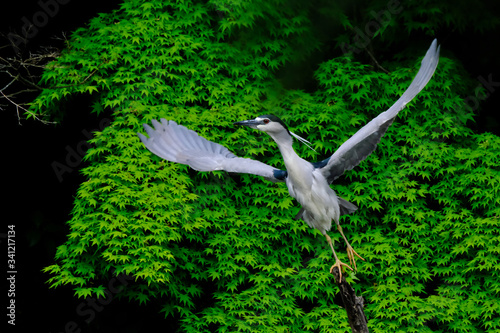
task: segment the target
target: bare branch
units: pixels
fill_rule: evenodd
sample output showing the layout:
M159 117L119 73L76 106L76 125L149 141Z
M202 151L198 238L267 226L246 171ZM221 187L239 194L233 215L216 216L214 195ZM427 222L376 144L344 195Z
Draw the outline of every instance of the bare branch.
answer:
M384 73L389 74L390 74L390 72L380 65L374 56L372 52L367 49L369 48L364 48L364 49L370 57L375 64L377 68L378 68L384 72Z
M41 122L44 124L56 124L56 122L52 122L44 120L38 117L32 112L25 108L19 104L18 104L12 100L6 95L5 95L3 91L0 91L0 92L7 101L16 106L16 113L18 118L18 122L20 126L21 124L21 119L19 111L20 109L31 115L32 117Z
M11 56L0 57L0 77L4 77L4 81L9 81L0 90L1 96L8 104L15 107L19 123L21 123L21 118L20 109L35 119L45 124L51 124L53 123L40 118L23 106L27 104L17 102L16 99L23 98L24 100L33 98L32 94L41 91L43 88L38 85L43 70L50 61L59 57L60 53L58 49L53 47L44 47L34 54L30 52L26 57L26 52L20 52L19 48L14 48ZM3 51L13 45L5 45L0 47ZM12 36L2 36L11 42ZM5 80L6 76L9 80ZM5 103L2 107L6 107Z

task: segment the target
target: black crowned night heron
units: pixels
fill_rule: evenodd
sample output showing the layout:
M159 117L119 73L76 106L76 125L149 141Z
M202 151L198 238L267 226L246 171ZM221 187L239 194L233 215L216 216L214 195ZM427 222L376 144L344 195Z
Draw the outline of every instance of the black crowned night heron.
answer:
M275 182L284 181L288 188L289 194L301 204L302 208L296 217L301 218L311 227L319 230L326 238L335 258L335 262L330 271L337 267L341 278L343 266L353 269L338 259L328 232L334 220L338 230L344 239L347 246L347 252L350 263L356 269L355 257L365 260L355 252L345 236L339 223L339 216L353 212L358 208L351 203L337 196L330 184L344 173L357 165L374 151L381 138L394 120L399 111L423 89L432 76L438 64L439 48L435 39L422 61L420 69L409 87L393 106L369 122L344 143L340 147L333 155L322 161L315 163L308 162L297 155L292 146L294 137L305 144L307 141L290 131L280 119L273 115L263 115L251 120L240 121L233 124L246 126L266 132L276 143L282 155L286 170L280 170L255 160L237 157L225 147L200 137L197 133L173 122L163 119L159 122L153 119L154 129L146 124L144 126L149 138L139 133L140 139L151 152L169 161L188 165L199 171L223 170L230 172L254 174Z

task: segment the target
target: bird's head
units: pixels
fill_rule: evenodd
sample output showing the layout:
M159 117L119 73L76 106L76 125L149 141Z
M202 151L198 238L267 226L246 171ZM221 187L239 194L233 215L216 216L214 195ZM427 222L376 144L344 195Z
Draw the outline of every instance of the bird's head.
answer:
M234 125L239 125L251 127L251 128L260 130L267 133L276 140L277 136L281 136L285 135L289 137L294 137L300 141L313 150L315 150L308 145L310 142L290 131L287 126L280 118L276 116L271 114L258 116L256 119L235 122Z
M289 130L285 123L281 119L274 115L269 114L267 115L261 115L254 119L236 122L233 124L239 125L251 127L251 128L260 130L267 133L278 133L285 132L291 135Z

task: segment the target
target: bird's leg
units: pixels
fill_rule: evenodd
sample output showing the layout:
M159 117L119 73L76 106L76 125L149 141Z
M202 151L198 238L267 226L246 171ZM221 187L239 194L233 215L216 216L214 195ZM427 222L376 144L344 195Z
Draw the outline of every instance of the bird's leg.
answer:
M336 267L338 268L339 272L339 281L337 282L341 283L342 279L342 267L344 266L352 270L352 268L348 265L344 263L339 260L334 249L332 241L328 234L325 231L325 236L329 245L330 245L332 251L335 259L335 263L330 269L330 273L333 273L333 268Z
M347 246L347 252L349 260L351 265L353 265L355 270L357 270L355 259L354 255L355 256L356 256L362 260L365 261L364 257L363 259L359 254L357 254L347 240L344 234L340 225L338 224L337 226L338 230L341 234L344 239Z

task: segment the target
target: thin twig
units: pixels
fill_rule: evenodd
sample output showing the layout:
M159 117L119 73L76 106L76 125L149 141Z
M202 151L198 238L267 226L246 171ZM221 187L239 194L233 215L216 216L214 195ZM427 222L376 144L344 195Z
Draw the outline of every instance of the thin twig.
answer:
M21 123L21 119L20 115L19 110L20 109L24 111L29 114L37 120L43 123L44 124L56 124L56 122L47 121L42 119L38 117L32 112L25 108L19 104L18 104L5 95L3 91L0 91L0 92L7 101L16 106L16 111L19 125L23 125Z
M71 84L66 85L58 86L51 87L51 89L59 89L71 87L81 85L85 83L90 78L99 70L97 69L96 69L90 73L83 81L77 83Z
M2 110L6 106L11 105L15 106L17 116L19 124L21 125L22 112L45 124L55 124L55 122L44 120L38 115L26 108L27 103L18 103L14 100L25 94L29 94L43 90L43 88L37 84L40 80L41 72L46 66L47 63L59 57L60 53L58 49L51 47L46 47L35 53L29 52L26 58L17 48L14 56L0 57L0 74L4 77L10 80L0 90L0 99L3 98L7 103L1 105ZM1 33L1 36L12 42L11 37ZM5 45L0 48L6 48L9 46Z
M368 50L367 45L363 45L362 48L364 49L375 64L377 68L378 68L387 74L390 74L390 72L380 65L373 54L373 53ZM354 33L356 33L353 27L349 27L350 31ZM371 40L370 39L369 44L371 44Z
M380 65L372 53L372 52L369 51L368 48L364 48L364 49L368 54L377 67L381 70L387 74L390 74L390 72Z

